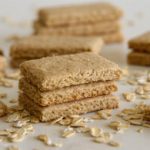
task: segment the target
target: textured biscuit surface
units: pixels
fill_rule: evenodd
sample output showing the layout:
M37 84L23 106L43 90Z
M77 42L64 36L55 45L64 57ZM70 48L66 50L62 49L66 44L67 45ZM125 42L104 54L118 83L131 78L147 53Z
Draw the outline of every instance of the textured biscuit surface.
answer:
M39 17L42 22L47 26L55 26L70 25L77 24L90 23L102 21L106 21L115 20L119 19L122 15L122 11L119 8L108 3L95 3L91 4L81 5L68 6L52 8L44 8L40 10L39 11Z
M52 35L73 35L77 36L84 35L82 36L95 35L104 34L112 32L115 32L120 30L120 25L118 21L104 22L100 22L84 24L74 25L68 26L52 27L47 27L42 24L38 21L36 21L35 23L34 21L35 34Z
M117 90L117 87L113 81L101 82L92 83L68 87L52 91L48 91L44 92L39 91L36 87L29 83L23 78L19 80L19 87L22 93L24 93L36 103L39 105L44 106L58 104L67 102L71 101L75 101L91 97L95 97L98 96L111 94L113 92Z
M128 62L129 64L138 65L146 66L150 66L150 54L146 53L134 52L132 52L128 54Z
M129 46L130 49L131 47L134 51L138 52L141 52L150 53L150 32L147 32L143 34L130 40L128 44Z
M39 58L49 56L57 55L68 54L91 51L97 53L99 52L103 44L103 42L101 38L99 37L81 37L63 36L31 36L29 37L23 38L14 44L11 48L10 55L14 58Z
M81 84L94 82L101 81L116 80L120 78L121 72L121 71L117 64L114 63L106 59L101 56L89 52L71 55L56 56L43 58L41 59L27 61L21 64L20 67L22 75L30 82L38 88L38 89L43 90L52 90L69 86L73 85L77 85Z
M117 108L118 106L118 99L115 97L111 95L95 97L96 98L90 98L78 101L67 103L56 105L44 107L40 106L35 103L25 95L21 94L20 93L19 99L19 103L24 106L24 108L30 112L32 114L36 116L42 121L47 121L58 118L62 116L64 117L72 115L83 114L103 109L110 109Z

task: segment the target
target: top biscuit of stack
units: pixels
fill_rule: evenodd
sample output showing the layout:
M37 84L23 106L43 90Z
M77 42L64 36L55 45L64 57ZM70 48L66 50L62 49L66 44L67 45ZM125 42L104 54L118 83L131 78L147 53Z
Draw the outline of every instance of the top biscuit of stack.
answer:
M29 58L27 59L35 58L39 58L43 57L56 55L69 54L83 52L91 52L98 53L101 48L103 44L103 42L101 38L99 37L93 36L95 37L82 37L64 36L59 37L57 36L44 36L41 35L37 36L32 36L23 38L17 42L12 45L10 51L10 56L13 58Z
M116 80L120 78L121 72L118 66L114 63L98 55L91 53L85 52L87 53L82 53L74 55L68 55L49 57L36 60L32 60L22 63L20 69L21 67L21 72L22 74L26 79L28 81L42 91L51 90L57 89L74 85L76 85L95 82L100 81L105 81Z
M122 15L122 11L116 7L110 4L106 3L94 3L96 4L79 5L73 6L69 6L50 8L44 8L39 10L39 20L46 26L62 26L80 24L93 23L103 21L111 21L119 19Z
M150 32L147 32L145 33L140 36L134 38L130 40L128 44L129 46L130 49L131 47L134 51L139 52L143 52L150 53Z

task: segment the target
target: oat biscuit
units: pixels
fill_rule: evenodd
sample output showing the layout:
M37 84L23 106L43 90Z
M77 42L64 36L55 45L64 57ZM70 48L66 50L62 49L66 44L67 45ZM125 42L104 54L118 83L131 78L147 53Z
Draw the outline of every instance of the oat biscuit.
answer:
M106 22L99 23L99 22L88 24L83 24L67 26L53 27L47 27L43 25L38 21L35 21L34 24L35 34L50 35L66 35L83 36L96 35L107 34L112 32L116 32L120 30L120 25L118 21Z
M13 45L12 46L10 51L10 55L13 59L15 58L32 59L44 57L48 56L59 55L76 53L85 52L91 52L98 53L100 50L103 44L103 42L101 38L99 37L93 36L95 37L81 37L63 36L60 37L56 36L32 36L24 38L23 38L17 42Z
M128 62L129 64L138 65L146 66L150 66L150 54L146 53L134 52L130 52L128 55Z
M77 5L72 6L68 6L52 8L44 8L39 10L39 18L41 22L47 26L63 26L79 24L92 23L102 21L108 21L115 20L119 19L122 15L122 11L118 8L108 3L95 3L95 4Z
M129 48L131 48L136 52L150 53L150 32L147 32L130 40L128 44L129 46Z
M57 105L49 106L45 107L39 106L26 96L27 95L22 94L21 96L20 94L19 100L20 104L24 106L24 108L28 110L29 112L37 117L42 121L47 121L58 118L62 116L64 117L76 114L83 114L89 112L95 111L103 109L110 109L117 108L118 106L118 102L117 98L111 95L95 97L96 98L90 98L83 100L67 103Z
M19 68L20 64L26 61L30 60L32 59L26 58L11 58L10 63L11 67L15 68Z
M42 92L36 88L36 87L29 83L23 78L19 80L19 89L24 93L37 104L43 106L52 105L69 102L71 101L75 101L91 97L95 97L98 96L111 94L111 93L116 91L117 89L117 87L113 81L104 82L100 82L85 84L81 85L73 86L68 87L52 91L48 91Z
M35 86L40 90L42 91L47 90L52 90L70 86L101 81L106 81L115 80L119 79L121 75L121 71L117 64L114 63L106 59L101 56L89 52L71 55L56 56L43 58L41 59L27 61L21 64L20 67L22 75L26 78L27 81L31 83Z

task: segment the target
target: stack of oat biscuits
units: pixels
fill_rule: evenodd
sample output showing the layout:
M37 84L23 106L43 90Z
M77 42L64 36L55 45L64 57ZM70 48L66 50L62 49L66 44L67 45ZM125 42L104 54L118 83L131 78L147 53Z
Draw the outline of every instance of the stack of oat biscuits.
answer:
M105 42L105 43L122 42L123 38L121 31L120 19L122 16L122 12L119 8L108 3L92 3L94 4L76 5L72 6L54 7L43 8L39 10L38 17L38 19L34 22L34 26L35 34L50 35L65 35L84 36L90 36L97 35L102 37Z
M47 121L55 119L60 117L64 117L77 114L82 114L103 109L112 109L118 107L118 99L111 94L117 90L117 87L115 81L120 78L121 72L120 68L114 63L100 56L90 52L86 52L84 53L67 55L59 56L47 57L39 59L27 61L21 64L20 68L21 70L22 77L19 82L20 93L19 96L19 103L32 114L38 117L42 121Z
M75 53L88 52L99 53L101 49L103 44L103 40L99 37L96 36L92 37L81 37L63 36L59 37L55 36L46 36L41 35L37 36L33 36L25 37L21 39L12 45L10 49L11 63L12 66L14 67L18 67L22 62L33 59L38 59L43 57L56 55L71 54Z
M129 53L128 57L128 61L130 64L137 65L150 66L150 32L146 32L148 33L145 33L141 35L130 40L128 44L129 46L129 48L133 49L133 51Z

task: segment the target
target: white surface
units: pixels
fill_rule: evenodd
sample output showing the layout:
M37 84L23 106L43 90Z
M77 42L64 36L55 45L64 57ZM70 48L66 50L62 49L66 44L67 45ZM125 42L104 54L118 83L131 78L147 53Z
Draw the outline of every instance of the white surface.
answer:
M115 139L123 144L120 148L113 148L106 145L93 143L91 137L80 135L67 139L62 139L60 136L60 131L64 128L57 126L51 126L47 124L39 124L35 126L35 132L30 136L24 140L24 142L13 144L18 145L21 150L32 150L35 148L38 150L47 150L52 148L44 146L42 143L34 139L34 136L41 134L46 134L50 136L54 141L59 141L63 142L62 150L79 150L83 149L88 150L100 150L98 149L107 150L115 149L122 150L130 150L128 149L137 150L150 150L150 129L144 128L144 133L140 134L136 132L137 127L133 127L126 131L125 134L121 134L115 135L114 139ZM9 43L5 43L1 42L3 38L5 38L12 34L17 34L24 35L28 34L32 31L30 27L25 27L13 25L6 22L3 22L4 18L8 17L12 20L11 23L14 22L16 25L16 20L18 23L34 19L36 13L36 9L42 6L68 4L73 3L90 2L90 0L78 0L74 1L64 0L60 1L56 0L0 0L0 20L1 18L0 27L0 47L4 49L6 54L8 55ZM148 0L144 0L140 1L134 0L106 0L114 3L123 9L125 14L122 21L124 34L127 40L132 37L146 31L150 29L150 9L149 11L150 1ZM123 44L115 45L111 45L103 48L102 55L118 63L119 65L124 66L126 65L126 55L128 51L126 42ZM121 109L129 105L133 105L133 103L129 103L125 102L121 96L121 92L131 91L135 90L133 86L121 85L119 82L119 91L115 94L120 97L120 109ZM16 88L9 89L0 87L0 92L4 92L8 93L8 98L3 101L7 102L11 99L17 97L17 83L14 82L14 85ZM112 131L106 127L106 126L109 121L96 121L89 126L96 126L104 128L107 131ZM0 120L0 129L4 129L9 125ZM6 143L0 143L0 150L4 149L9 145L13 145ZM150 68L138 67L132 67L132 70L136 69L137 70L145 70ZM127 22L131 22L132 20L135 26L129 26ZM136 103L142 101L137 99ZM119 110L114 111L118 112Z

